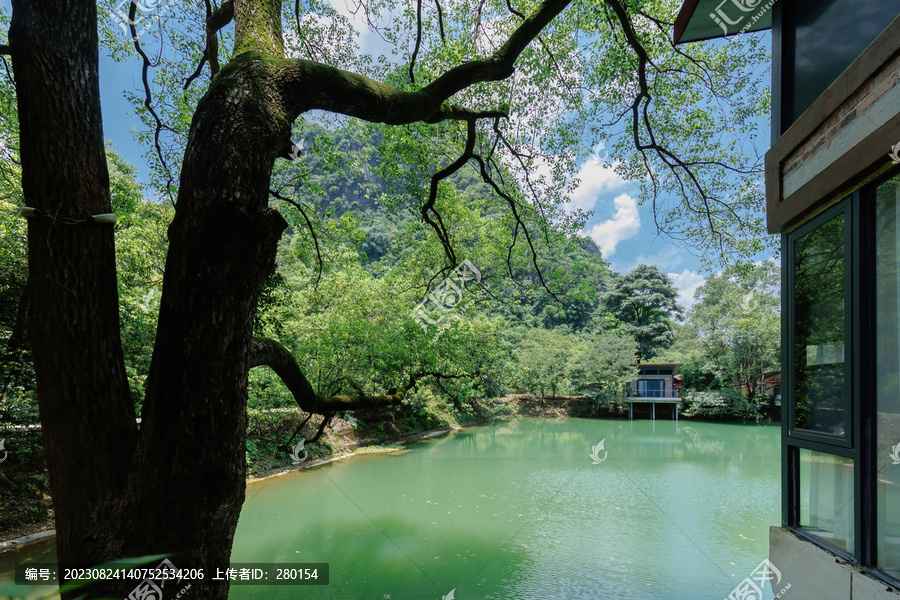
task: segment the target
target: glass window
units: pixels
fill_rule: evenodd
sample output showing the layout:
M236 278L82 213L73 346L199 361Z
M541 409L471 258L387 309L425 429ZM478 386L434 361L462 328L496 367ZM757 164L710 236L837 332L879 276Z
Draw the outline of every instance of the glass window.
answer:
M881 33L900 13L900 0L880 0L876 2L860 2L856 0L795 0L786 4L794 30L795 39L794 52L794 80L790 89L794 100L792 122L796 120Z
M842 549L853 552L854 546L854 509L855 503L853 461L847 458L800 448L800 525L811 533Z
M900 209L900 177L896 177L879 186L876 193L875 251L876 272L875 285L875 306L877 327L875 333L876 393L876 443L875 456L877 483L877 568L900 579L900 278L897 273L900 262L900 231L897 226Z
M642 397L663 397L664 395L665 381L661 379L645 380L642 379L637 382L638 395Z
M849 429L849 404L847 366L845 359L847 295L846 270L845 214L841 213L799 238L794 245L794 428L847 438Z

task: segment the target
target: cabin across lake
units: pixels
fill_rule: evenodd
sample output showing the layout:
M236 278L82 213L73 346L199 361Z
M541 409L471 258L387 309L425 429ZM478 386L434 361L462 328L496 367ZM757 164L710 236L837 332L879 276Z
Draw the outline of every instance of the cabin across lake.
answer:
M682 385L681 376L676 373L683 363L645 363L633 365L639 369L637 377L626 391L625 402L629 404L629 418L633 419L637 411L639 417L648 413L651 419L656 419L657 404L661 405L662 412L667 415L671 414L673 419L678 420L678 407L681 401Z

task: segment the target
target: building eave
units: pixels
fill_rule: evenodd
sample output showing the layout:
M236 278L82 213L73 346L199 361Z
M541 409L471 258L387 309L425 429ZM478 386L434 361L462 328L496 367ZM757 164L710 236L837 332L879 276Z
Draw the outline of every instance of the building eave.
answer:
M675 21L673 35L675 44L687 43L718 38L739 33L758 31L772 28L772 17L771 2L762 2L755 8L742 14L733 6L726 5L735 20L734 24L728 23L714 15L721 14L722 7L728 0L685 0Z

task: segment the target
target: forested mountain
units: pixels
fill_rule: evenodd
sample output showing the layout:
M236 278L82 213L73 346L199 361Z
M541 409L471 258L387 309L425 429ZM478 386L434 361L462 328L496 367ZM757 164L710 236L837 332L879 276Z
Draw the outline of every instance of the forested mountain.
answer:
M538 218L528 222L530 206L523 200L520 215L527 226L534 227L527 240L522 229L497 202L496 193L482 181L474 162L441 183L442 213L456 249L478 276L456 289L452 272L440 272L444 252L433 230L423 224L416 192L393 182L400 181L386 145L363 124L350 120L333 133L312 125L296 138L303 144L302 155L277 173L276 203L291 224L278 256L279 270L266 291L258 325L259 333L281 339L306 364L317 389L329 394L389 389L411 373L431 373L424 382L459 407L471 398L513 391L549 390L539 373L567 372L551 386L559 393L574 390L567 366L617 335L601 299L616 278L593 241L572 232L571 224L540 228ZM581 373L579 387L600 379L619 382L623 368L635 358L629 341L616 341L614 366ZM548 339L567 349L563 360L549 358ZM528 357L529 339L545 336ZM436 303L436 294L444 294L445 304ZM259 382L267 375L254 373Z
M716 277L700 290L701 300L686 324L678 325L672 282L655 267L641 266L625 276L612 271L595 243L565 225L533 234L534 255L522 238L472 164L443 182L449 230L473 273L462 283L450 271L441 271L442 248L433 231L423 224L414 194L399 185L384 146L368 125L350 119L332 131L312 123L296 136L299 158L280 164L272 200L289 222L278 253L278 267L261 298L256 333L283 343L304 367L314 389L321 394L376 394L418 378L413 398L439 398L464 411L475 399L515 392L550 394L605 390L607 398L616 396L633 372L627 365L660 352L668 359L685 361L691 384L728 386L743 364L730 338L704 342L710 302L724 300L713 294ZM152 350L167 249L166 230L174 212L166 202L148 200L134 170L110 147L108 154L115 214L120 305L128 375L138 412ZM15 184L7 184L0 259L3 278L0 317L5 362L0 421L37 421L21 316L25 303L24 220L14 215ZM278 407L295 405L290 393L271 370L251 370L250 406ZM771 273L766 274L765 303L772 305ZM752 322L744 321L741 340L753 339ZM766 338L765 356L777 356L777 348ZM734 283L728 297L742 298L741 287ZM761 275L754 275L747 285L758 287ZM643 339L654 329L652 346ZM678 332L679 344L667 352ZM778 365L768 358L759 364Z
M273 202L291 224L280 244L277 273L270 279L260 304L256 332L283 342L305 367L316 391L326 395L387 390L414 376L423 378L418 387L442 396L460 408L471 399L513 391L569 391L598 379L620 380L618 370L634 359L629 340L616 340L615 328L600 299L616 278L592 240L550 227L531 235L535 254L518 252L526 243L521 232L512 250L508 245L510 221L491 199L492 192L471 168L462 170L445 183L445 194L457 204L449 230L475 275L458 288L452 287L453 272L440 272L442 250L432 231L420 223L414 200L383 177L388 159L362 123L351 121L333 132L312 125L302 134L304 149L299 159L283 164ZM138 412L153 344L167 248L166 230L174 212L165 201L149 201L136 179L136 170L109 148L116 235L120 304L128 376ZM21 401L33 391L17 308L25 303L24 221L15 214L12 192L8 193L2 222L4 283L1 321L6 365L19 364L24 369L5 369L2 421L36 421L36 410L26 410ZM251 374L251 402L263 406L287 406L294 402L273 373L258 369ZM598 344L618 351L609 368L594 370L581 365L574 388L565 366L597 351ZM552 359L547 344L566 350Z

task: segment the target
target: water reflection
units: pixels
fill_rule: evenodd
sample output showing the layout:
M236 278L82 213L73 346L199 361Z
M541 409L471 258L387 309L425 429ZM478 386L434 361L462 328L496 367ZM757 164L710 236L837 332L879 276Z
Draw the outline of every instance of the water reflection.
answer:
M847 284L846 253L846 221L843 214L839 214L797 240L794 253L795 270L794 299L796 325L794 331L795 359L795 428L839 436L846 436L849 397L846 385L848 364L845 360L845 345L847 313L845 303Z
M304 590L304 598L439 598L456 588L456 598L683 598L723 598L767 556L769 525L780 523L779 427L676 422L519 419L490 424L419 444L405 455L367 457L276 480L250 491L237 533L234 561L319 561L331 563L331 586ZM247 587L233 590L232 598L291 598L289 590ZM602 438L609 457L596 466L588 454Z
M329 562L330 585L301 588L284 586L232 587L230 598L247 599L438 599L455 590L455 598L515 599L586 598L721 600L768 555L768 526L780 522L780 427L659 421L517 419L496 422L413 445L410 452L394 455L363 456L250 485L236 534L233 562ZM604 439L608 459L593 465L591 448ZM0 554L0 580L4 580L4 556Z

